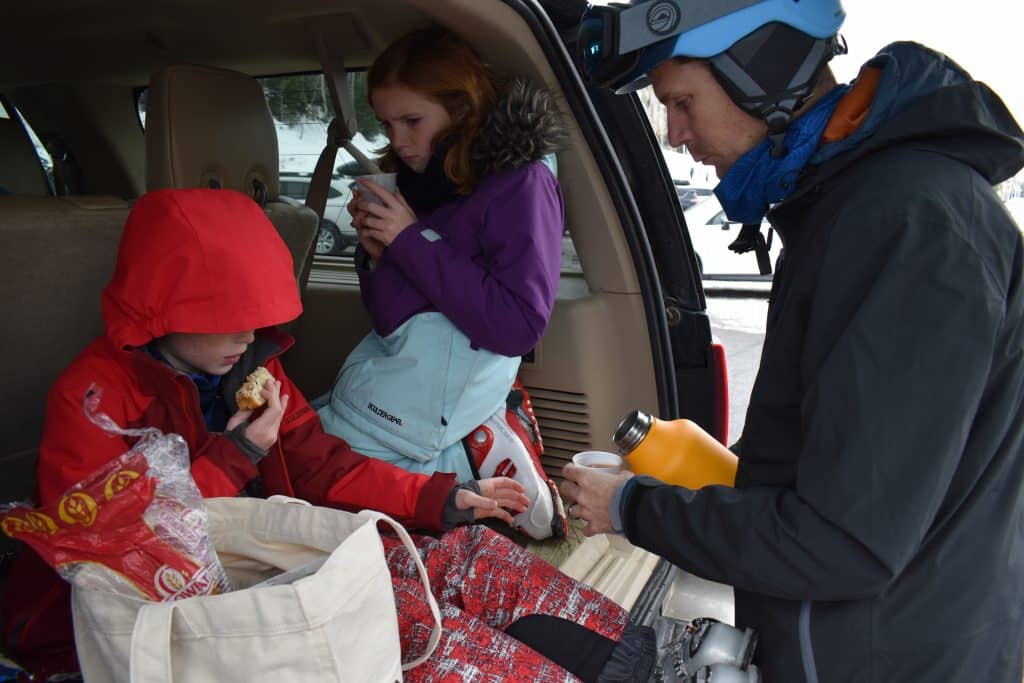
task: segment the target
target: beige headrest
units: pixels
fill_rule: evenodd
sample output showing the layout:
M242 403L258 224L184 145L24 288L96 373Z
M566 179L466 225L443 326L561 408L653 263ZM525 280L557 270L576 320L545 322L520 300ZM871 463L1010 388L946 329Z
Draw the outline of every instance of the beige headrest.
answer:
M261 87L255 79L243 73L201 66L181 65L164 68L151 77L146 116L147 168L147 189L214 187L231 188L255 197L254 181L267 187L268 199L276 199L279 193L277 140L275 126Z
M42 195L50 195L50 188L43 170L42 164L27 134L18 121L11 118L0 119L0 188L11 194Z

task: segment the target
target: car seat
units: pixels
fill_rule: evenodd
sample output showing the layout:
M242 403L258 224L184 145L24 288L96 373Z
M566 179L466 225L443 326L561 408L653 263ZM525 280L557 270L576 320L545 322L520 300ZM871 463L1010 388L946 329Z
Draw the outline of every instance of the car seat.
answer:
M146 155L147 189L207 187L234 189L250 196L262 206L292 252L300 295L304 295L320 221L315 212L296 201L280 194L278 145L275 124L258 80L244 73L205 66L179 65L160 70L151 76L146 122Z

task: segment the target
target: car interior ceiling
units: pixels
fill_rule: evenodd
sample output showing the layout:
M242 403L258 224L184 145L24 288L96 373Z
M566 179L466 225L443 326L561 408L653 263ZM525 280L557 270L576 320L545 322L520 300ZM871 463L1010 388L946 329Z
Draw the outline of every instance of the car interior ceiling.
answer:
M38 134L64 143L79 166L80 181L73 204L99 202L108 222L123 221L127 206L146 190L146 144L133 102L136 90L147 85L153 73L169 65L194 64L229 69L257 76L321 71L315 42L322 39L344 60L344 69L363 69L396 36L434 20L465 36L499 72L523 74L556 90L562 88L529 26L507 4L477 0L297 0L293 2L165 0L151 2L64 0L52 3L24 3L8 8L7 24L18 27L0 43L0 94L13 103ZM519 374L533 394L547 450L545 466L555 476L574 451L605 447L620 417L637 408L657 413L658 403L650 336L638 280L617 212L597 164L574 117L568 117L570 142L558 157L559 178L566 198L566 221L583 267L582 288L559 297L549 326L529 363L525 361ZM310 398L328 390L344 357L371 327L352 275L326 260L314 274L304 298L305 314L290 328L298 343L286 361L288 372ZM73 307L76 296L97 298L109 258L78 292L67 288L25 297L23 282L35 279L49 252L33 241L34 252L0 257L5 269L3 315L40 327L34 339L61 335L60 325L78 324L95 333L83 320L98 315L99 305L84 304L63 323L58 315L32 320L29 309ZM22 220L37 204L13 202L0 209L0 233ZM47 386L70 357L65 352L32 374L31 381ZM113 250L117 235L104 226L103 241L92 243L90 255ZM62 221L68 207L40 204L47 221ZM8 358L25 351L25 341L8 339L1 350ZM83 253L72 246L62 266L72 270ZM14 430L26 442L25 427L3 421L1 437Z
M500 68L503 54L515 55L516 68L523 70L522 47L514 44L516 34L505 21L516 18L513 11L505 7L506 17L476 10L475 3L462 0L444 3L443 11L428 0L309 0L287 3L253 0L245 3L235 0L217 3L176 0L141 3L118 0L97 3L86 0L67 0L55 3L21 4L10 8L6 20L20 30L5 37L0 52L5 58L0 70L0 85L6 86L52 82L82 81L143 85L152 72L165 65L186 62L211 65L257 75L310 72L321 69L313 43L319 36L344 58L346 69L365 69L381 49L402 33L433 20L449 25L487 53L490 61ZM534 53L532 71L537 71L544 58Z

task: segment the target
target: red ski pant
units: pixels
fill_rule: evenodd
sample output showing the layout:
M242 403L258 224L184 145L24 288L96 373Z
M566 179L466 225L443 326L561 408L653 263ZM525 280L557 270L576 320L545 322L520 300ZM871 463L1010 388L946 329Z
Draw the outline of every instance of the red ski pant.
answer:
M505 628L521 617L532 614L552 615L576 622L609 639L618 641L629 619L622 607L482 525L460 527L439 538L416 537L416 544L428 572L432 591L440 607L443 631L439 645L427 662L405 673L405 681L442 681L455 683L513 681L558 682L579 680L568 672L504 632ZM425 651L433 623L417 573L407 550L392 536L383 537L395 592L403 657L407 662Z

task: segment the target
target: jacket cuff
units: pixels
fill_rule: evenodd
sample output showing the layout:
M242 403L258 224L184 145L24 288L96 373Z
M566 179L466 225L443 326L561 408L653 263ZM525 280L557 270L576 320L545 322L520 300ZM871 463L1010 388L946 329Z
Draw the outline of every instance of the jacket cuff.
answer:
M475 510L471 507L463 510L458 508L456 504L456 499L457 493L461 490L468 490L479 495L481 491L479 484L476 480L469 480L454 487L449 494L444 507L442 515L442 530L447 531L455 527L473 522L475 518Z
M631 478L622 485L618 503L616 507L620 520L623 534L629 537L631 528L635 526L635 512L645 494L653 487L664 486L664 482L652 477L644 475L639 475Z
M609 516L613 531L618 534L625 534L623 522L624 516L624 503L635 485L635 481L636 477L631 477L620 484L613 493L609 501L608 508Z
M255 466L269 453L268 449L264 449L257 446L246 437L245 434L248 423L243 422L229 431L223 434L243 452Z
M435 472L420 490L411 524L415 528L437 530L442 530L444 507L456 483L456 475L452 473Z

